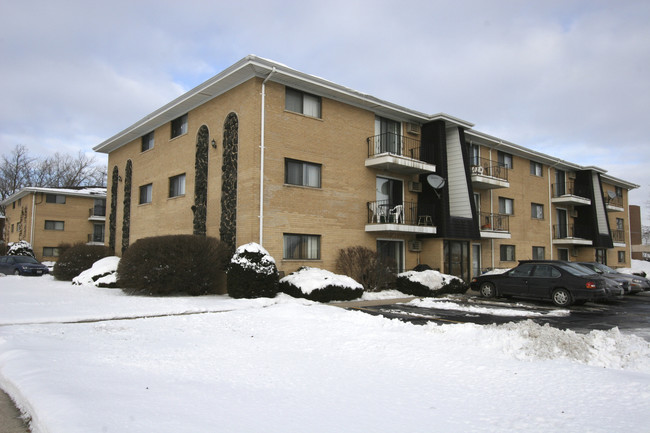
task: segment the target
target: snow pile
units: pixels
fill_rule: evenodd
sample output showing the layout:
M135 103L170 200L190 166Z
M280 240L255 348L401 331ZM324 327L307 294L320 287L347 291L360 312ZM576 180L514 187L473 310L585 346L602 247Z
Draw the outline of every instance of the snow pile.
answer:
M267 250L257 243L252 242L238 247L230 262L232 264L239 265L241 268L254 270L257 273L270 275L276 271L275 262L274 258L269 254ZM249 259L252 256L260 257L260 264L256 263Z
M76 285L94 285L100 287L108 287L116 284L117 280L117 268L119 264L120 258L115 256L110 256L99 260L93 264L91 268L83 272L72 280L72 283Z
M335 286L354 289L359 289L363 290L363 286L350 277L342 275L335 274L329 271L321 269L308 267L305 267L281 279L279 283L288 283L300 289L302 293L309 294L316 290L321 290L328 286Z
M462 283L462 280L454 276L441 273L434 270L427 270L423 271L408 271L397 275L398 278L403 277L409 280L420 284L432 290L439 289L453 280L457 280Z
M516 304L512 305L508 308L484 307L467 304L461 304L451 301L432 298L426 298L422 299L415 299L407 304L424 308L431 308L447 310L461 311L473 314L487 314L505 317L539 317L543 316L562 317L570 315L570 311L563 309L557 309L546 312L535 311Z
M645 272L646 277L650 276L650 262L643 260L637 260L633 259L631 262L632 266L631 268L617 268L616 271L623 273L631 274Z

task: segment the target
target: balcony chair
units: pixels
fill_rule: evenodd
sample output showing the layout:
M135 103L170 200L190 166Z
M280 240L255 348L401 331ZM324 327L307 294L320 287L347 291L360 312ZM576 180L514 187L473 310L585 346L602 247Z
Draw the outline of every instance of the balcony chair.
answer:
M391 221L397 223L397 224L404 223L404 206L402 205L398 205L396 206L390 210Z

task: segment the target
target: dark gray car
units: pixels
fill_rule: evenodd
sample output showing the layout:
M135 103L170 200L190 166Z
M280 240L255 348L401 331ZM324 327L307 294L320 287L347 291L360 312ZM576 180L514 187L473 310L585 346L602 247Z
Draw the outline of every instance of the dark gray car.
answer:
M2 256L0 259L0 273L8 275L39 276L50 273L47 266L42 264L32 257L26 256Z
M638 293L644 291L650 290L650 280L640 276L622 273L617 271L614 269L600 263L594 262L577 262L580 264L587 267L604 276L614 277L618 278L625 279L629 282L631 293Z

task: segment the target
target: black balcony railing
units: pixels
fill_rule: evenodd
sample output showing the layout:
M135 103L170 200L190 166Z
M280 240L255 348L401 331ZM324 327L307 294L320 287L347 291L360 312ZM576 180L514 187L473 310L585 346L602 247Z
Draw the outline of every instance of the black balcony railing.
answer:
M618 196L612 197L606 196L605 194L604 199L607 205L609 205L617 207L623 207L623 198Z
M102 243L103 245L105 237L103 233L95 233L91 234L88 234L88 243Z
M484 212L480 212L480 227L482 231L492 231L505 232L509 233L509 215L488 213Z
M586 239L590 239L590 232L588 227L583 225L573 224L561 224L557 225L553 225L553 239L564 239L571 238Z
M89 217L105 217L106 215L106 207L104 206L93 206L95 207L89 209Z
M421 144L420 140L393 133L384 133L367 138L368 150L368 157L372 157L378 155L386 153L411 158L417 160L421 160Z
M378 223L379 224L386 223L395 224L416 225L420 222L427 225L432 223L431 218L427 219L425 218L419 219L420 216L424 217L432 215L422 215L418 214L418 207L416 202L404 202L394 203L387 200L381 200L367 203L368 213L368 224Z
M471 160L471 175L481 175L498 179L505 181L508 181L508 168L497 162L485 158L473 157Z
M624 230L620 229L613 229L615 230L611 230L611 234L613 242L625 242L625 235Z
M567 195L576 196L584 198L589 198L587 188L580 185L576 185L576 181L571 180L561 183L556 183L552 184L552 193L554 198L561 197Z

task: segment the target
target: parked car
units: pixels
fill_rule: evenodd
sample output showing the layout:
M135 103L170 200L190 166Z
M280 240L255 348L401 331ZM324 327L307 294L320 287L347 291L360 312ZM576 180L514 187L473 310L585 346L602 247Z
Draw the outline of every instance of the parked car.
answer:
M577 262L580 264L587 267L604 276L609 277L628 280L631 293L637 293L650 290L650 281L646 278L636 275L627 274L619 272L612 268L600 263L594 262Z
M470 286L473 290L477 290L484 297L514 296L526 298L550 300L556 305L562 307L567 307L575 303L579 304L587 301L601 299L607 296L605 279L599 275L577 266L571 266L570 262L558 261L520 261L518 266L502 274L486 274L472 279Z
M610 298L620 297L630 293L631 291L630 281L628 279L619 277L615 275L605 274L595 271L594 269L579 262L570 262L568 265L585 269L590 273L596 273L605 279L606 297L602 300L612 299Z
M2 256L0 259L0 273L8 275L40 276L49 273L48 267L42 264L32 257L26 256Z

